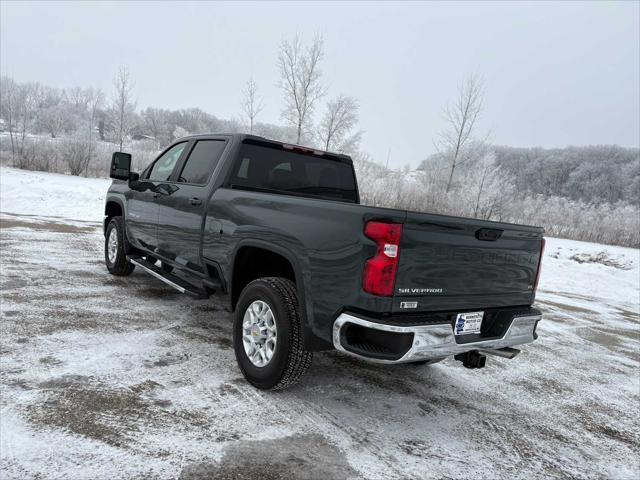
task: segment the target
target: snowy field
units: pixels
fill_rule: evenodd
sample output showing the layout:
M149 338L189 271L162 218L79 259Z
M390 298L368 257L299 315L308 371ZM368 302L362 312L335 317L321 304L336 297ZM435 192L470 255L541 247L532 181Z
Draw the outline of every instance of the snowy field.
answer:
M0 478L116 479L295 478L596 478L637 479L640 475L640 259L638 250L557 239L548 239L537 306L544 312L538 339L513 360L489 357L487 369L468 371L451 359L433 366L373 366L332 352L315 355L312 368L296 388L274 393L255 390L242 379L232 351L230 314L219 300L193 301L139 271L124 279L110 276L103 264L102 209L108 181L1 168L0 173L1 322L0 341Z

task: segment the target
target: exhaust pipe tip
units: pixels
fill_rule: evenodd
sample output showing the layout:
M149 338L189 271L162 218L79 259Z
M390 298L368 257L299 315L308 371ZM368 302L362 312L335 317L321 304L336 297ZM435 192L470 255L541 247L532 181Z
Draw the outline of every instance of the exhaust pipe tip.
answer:
M479 352L484 354L497 356L503 358L512 359L520 353L520 350L514 348L508 347L498 349L487 349L479 350Z

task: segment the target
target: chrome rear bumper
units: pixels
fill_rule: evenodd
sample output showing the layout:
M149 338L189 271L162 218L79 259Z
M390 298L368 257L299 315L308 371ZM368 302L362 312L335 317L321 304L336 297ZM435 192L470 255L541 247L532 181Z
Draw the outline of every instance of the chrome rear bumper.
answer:
M448 324L439 324L415 326L400 326L378 323L363 319L344 312L335 321L333 327L333 344L336 349L347 354L376 363L402 363L447 357L475 350L494 350L532 342L536 338L535 333L536 323L541 320L541 315L516 316L507 330L502 337L470 343L456 343L452 325ZM354 324L363 327L387 332L404 333L413 333L413 342L410 348L400 358L392 360L388 359L374 358L348 350L342 343L342 329L349 324Z

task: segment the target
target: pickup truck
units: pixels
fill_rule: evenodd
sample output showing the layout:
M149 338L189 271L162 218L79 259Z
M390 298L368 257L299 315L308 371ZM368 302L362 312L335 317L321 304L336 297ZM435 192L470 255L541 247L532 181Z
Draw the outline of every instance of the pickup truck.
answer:
M140 174L131 171L131 154L114 152L109 173L114 180L106 197L104 220L106 266L112 275L129 275L136 266L186 294L203 299L216 293L229 302L233 317L233 344L238 366L249 383L260 389L280 389L295 383L310 366L313 352L335 349L363 360L381 363L432 363L451 356L469 368L483 368L488 354L511 358L519 352L512 347L534 341L541 314L533 306L544 243L542 228L360 205L358 187L352 160L347 156L241 134L215 134L184 137L168 147Z

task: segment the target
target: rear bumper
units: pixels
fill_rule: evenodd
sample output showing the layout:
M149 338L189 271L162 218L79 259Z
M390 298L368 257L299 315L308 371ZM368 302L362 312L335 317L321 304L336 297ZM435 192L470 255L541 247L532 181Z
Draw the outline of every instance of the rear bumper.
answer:
M541 319L541 314L535 310L527 314L514 316L504 334L496 338L481 339L473 342L457 343L452 324L446 323L406 326L392 325L369 320L347 313L341 314L335 321L333 327L333 345L338 350L359 358L378 363L401 363L448 357L474 350L494 350L529 343L538 338L535 332L537 324ZM371 339L368 343L365 341L358 343L358 333ZM355 331L355 336L350 332Z

